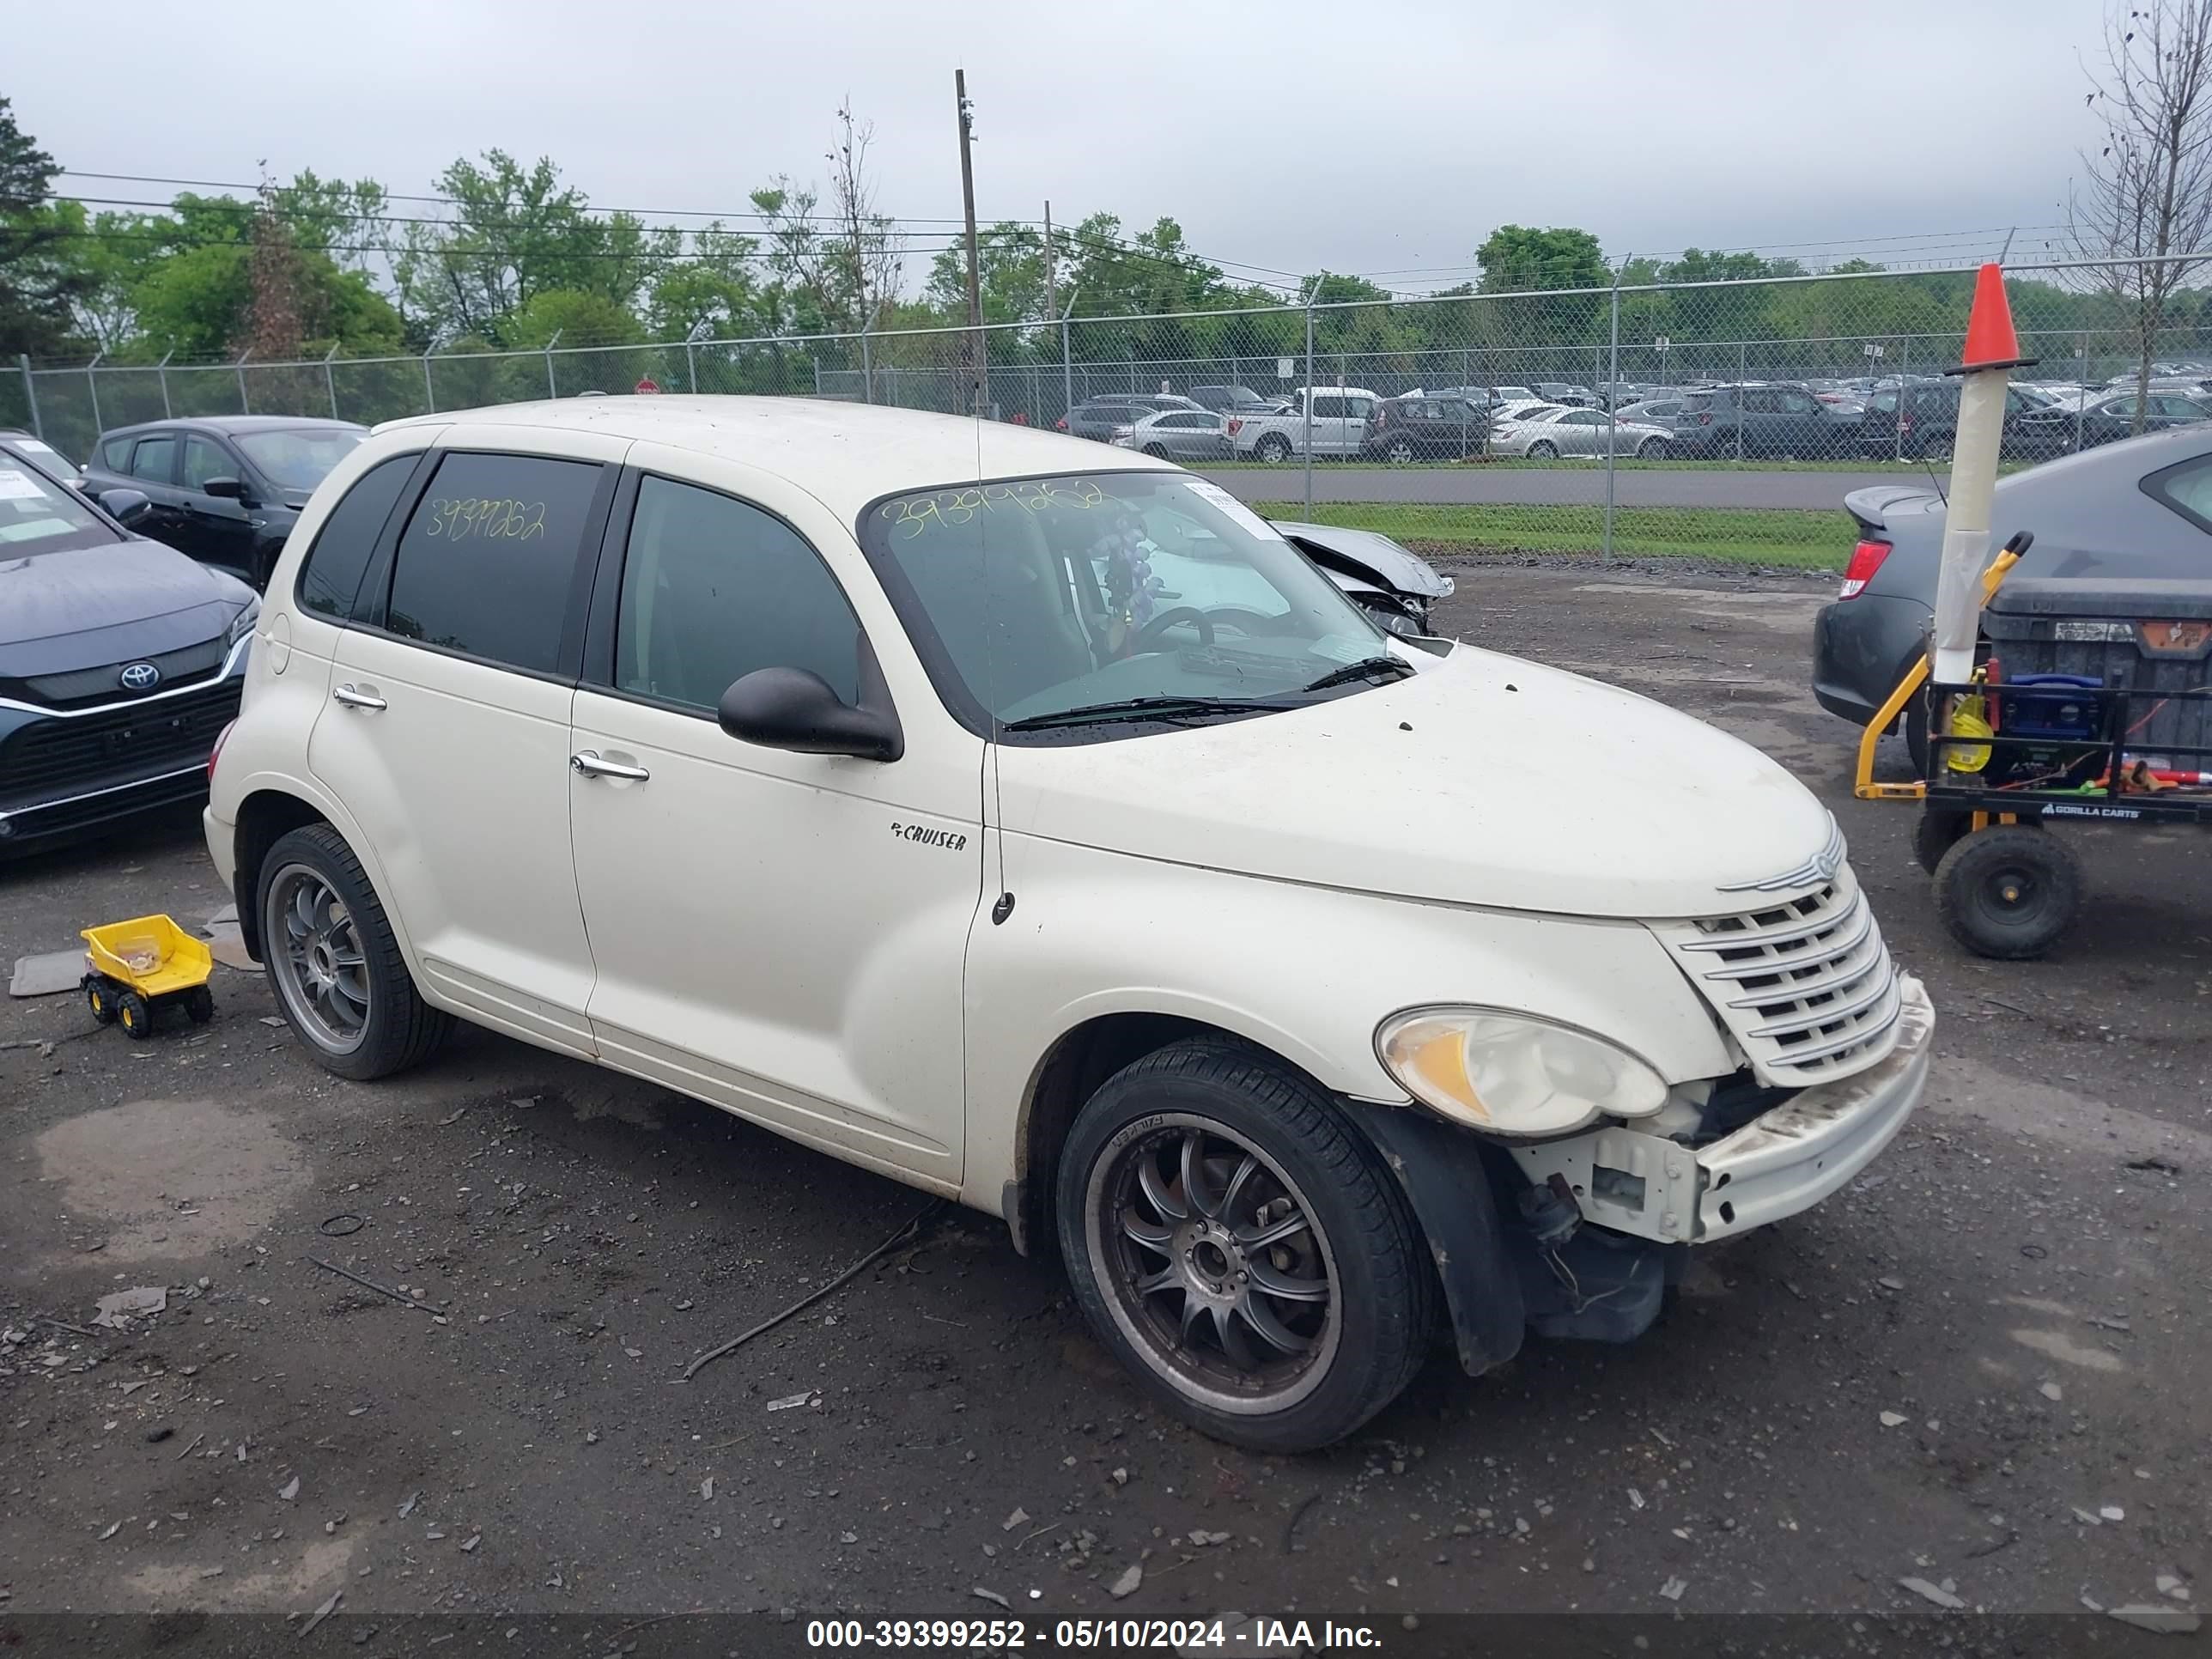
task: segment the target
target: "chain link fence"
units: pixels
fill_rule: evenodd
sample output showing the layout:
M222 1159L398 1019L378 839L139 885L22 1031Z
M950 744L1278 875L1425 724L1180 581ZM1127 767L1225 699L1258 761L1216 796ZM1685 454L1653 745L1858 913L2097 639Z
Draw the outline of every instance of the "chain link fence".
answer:
M1432 554L1515 551L1712 558L1745 563L1833 566L1850 545L1841 498L1864 478L1940 477L1956 416L1955 378L1973 279L1966 269L1477 294L836 335L434 352L427 356L281 363L21 365L0 379L0 422L23 425L81 459L105 429L162 416L245 413L327 416L362 422L541 398L638 391L817 397L955 414L970 411L1157 453L1202 468L1269 515L1375 528ZM2151 325L2127 289L2133 270L2054 264L2009 268L2007 290L2029 368L2015 371L2004 463L2015 467L2157 425L2212 418L2212 291L2183 282Z

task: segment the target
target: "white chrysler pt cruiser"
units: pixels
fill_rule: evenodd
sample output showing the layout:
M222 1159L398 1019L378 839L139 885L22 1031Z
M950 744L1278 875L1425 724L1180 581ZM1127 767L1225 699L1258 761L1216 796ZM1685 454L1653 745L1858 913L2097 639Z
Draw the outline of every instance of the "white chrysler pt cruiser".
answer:
M516 405L393 424L362 443L315 494L269 583L240 715L214 762L206 838L292 1029L331 1072L369 1080L422 1060L456 1018L666 1085L849 1161L1005 1218L1018 1249L1055 1243L1091 1326L1155 1395L1212 1434L1261 1449L1313 1449L1347 1434L1392 1400L1445 1330L1470 1374L1511 1358L1527 1333L1625 1340L1645 1328L1686 1249L1805 1210L1861 1170L1913 1111L1926 1079L1934 1016L1918 983L1894 969L1826 809L1754 748L1646 700L1487 650L1383 634L1291 544L1217 486L1160 461L1016 427L811 400L655 397Z

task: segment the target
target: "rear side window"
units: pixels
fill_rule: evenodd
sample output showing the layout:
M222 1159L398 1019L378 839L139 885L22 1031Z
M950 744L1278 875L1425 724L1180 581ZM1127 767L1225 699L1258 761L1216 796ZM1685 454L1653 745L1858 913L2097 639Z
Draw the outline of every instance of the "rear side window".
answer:
M2200 531L2212 532L2212 457L2200 457L2152 474L2141 480L2141 489L2187 519Z
M410 454L391 458L374 467L356 483L325 519L304 562L296 587L298 601L303 610L342 623L350 618L362 578L387 521L420 456Z
M386 627L395 635L526 670L547 673L556 669L582 542L602 469L594 464L511 455L459 453L447 455L398 540Z
M127 437L108 439L100 446L100 463L105 469L120 473L128 471L132 440Z
M783 521L757 507L694 486L648 477L641 483L623 575L615 659L616 684L625 690L711 711L732 682L761 667L802 667L820 675L848 703L858 702L858 623L841 589L812 548Z

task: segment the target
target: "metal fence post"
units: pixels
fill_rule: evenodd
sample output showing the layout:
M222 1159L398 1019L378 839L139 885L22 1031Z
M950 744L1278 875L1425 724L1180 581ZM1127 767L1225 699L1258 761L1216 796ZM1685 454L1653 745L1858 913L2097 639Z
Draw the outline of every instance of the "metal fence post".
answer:
M104 422L100 408L97 390L96 373L99 363L105 355L104 349L98 352L87 368L88 388L93 414L95 434L104 429Z
M425 350L422 361L425 380L426 398L426 413L435 413L434 392L431 366L432 351Z
M1747 401L1745 384L1747 380L1747 346L1746 342L1738 341L1739 363L1735 401L1736 406L1735 428L1735 459L1740 463L1743 460L1743 437Z
M332 363L339 347L335 342L323 361L332 420L340 419Z
M1601 562L1609 564L1612 560L1615 513L1616 478L1615 445L1617 422L1614 394L1619 378L1620 291L1620 267L1617 264L1610 296L1608 367L1606 376L1607 436L1606 461L1606 494L1601 541Z
M35 385L28 354L19 354L19 363L23 380L28 411L34 435L44 441L43 426L35 391Z
M1070 413L1075 406L1073 386L1071 325L1072 313L1080 291L1072 290L1060 319L1063 380L1063 417Z
M1303 409L1304 503L1306 519L1310 522L1313 509L1312 452L1312 407L1314 396L1315 307L1322 281L1318 277L1309 293L1305 311L1305 374L1301 402Z
M156 365L157 375L161 389L165 418L173 418L167 376L167 368L174 353L173 347Z
M1900 337L1899 366L1893 423L1895 460L1899 463L1903 461L1902 436L1909 414L1909 354L1910 335Z
M549 340L544 349L548 394L549 399L557 399L558 394L553 356L553 349L564 331L562 328L556 327L555 333Z
M234 365L240 397L240 414L251 414L250 401L244 368L252 354L252 348L248 347L242 352L238 362Z

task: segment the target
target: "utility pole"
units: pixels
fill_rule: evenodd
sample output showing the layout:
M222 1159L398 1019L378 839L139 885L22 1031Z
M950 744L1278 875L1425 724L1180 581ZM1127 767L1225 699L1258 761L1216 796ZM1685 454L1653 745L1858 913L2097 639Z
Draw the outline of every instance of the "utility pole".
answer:
M971 411L978 415L988 412L988 371L980 295L979 257L972 172L973 109L965 90L964 69L956 69L956 88L960 137L960 159L964 212L967 260L967 293L970 339L971 373L970 382Z
M1044 203L1044 266L1048 293L1048 313L1056 318L1059 314L1056 285L1056 276L1052 235L1052 226L1049 200Z

